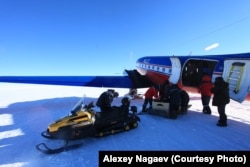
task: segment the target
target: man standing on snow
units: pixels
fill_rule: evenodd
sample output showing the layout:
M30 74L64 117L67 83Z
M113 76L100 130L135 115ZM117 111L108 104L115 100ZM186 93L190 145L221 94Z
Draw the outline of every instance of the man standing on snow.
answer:
M212 104L213 106L217 106L218 111L219 115L219 119L217 125L218 126L224 127L227 126L227 116L225 112L226 103L227 105L230 101L229 94L229 85L228 83L224 81L222 77L217 77L215 81L214 86L211 90L212 93L214 93Z
M211 110L209 105L212 94L211 90L213 86L210 75L206 74L204 74L201 80L201 84L200 84L199 88L198 92L199 91L201 95L201 99L203 107L203 113L206 114L211 114Z
M172 85L168 86L166 90L165 99L169 99L167 100L169 103L169 118L174 119L178 118L177 117L178 112L180 104L181 104L181 98L180 89L178 85L176 84L170 84Z
M152 109L153 96L154 97L157 99L159 98L158 93L159 93L158 88L157 86L152 85L146 92L144 95L145 97L143 107L142 112L146 112L146 108L148 103L149 103L149 109Z
M184 90L180 89L179 92L180 92L181 102L180 104L181 108L181 112L180 110L181 114L186 114L188 109L188 104L190 100L189 94Z

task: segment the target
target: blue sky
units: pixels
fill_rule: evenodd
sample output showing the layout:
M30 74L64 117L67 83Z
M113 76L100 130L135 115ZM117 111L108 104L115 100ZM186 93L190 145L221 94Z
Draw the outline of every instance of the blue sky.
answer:
M164 55L197 55L220 54L250 52L250 0L34 0L1 0L0 7L0 75L114 75L121 74L124 69L131 69L135 67L135 63L138 58L143 56Z

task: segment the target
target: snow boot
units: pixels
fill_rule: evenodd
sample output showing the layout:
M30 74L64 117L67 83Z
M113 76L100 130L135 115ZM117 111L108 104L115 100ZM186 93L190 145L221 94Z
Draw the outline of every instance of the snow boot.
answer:
M181 114L184 114L182 115L187 114L187 108L189 107L185 106L182 106L181 109Z
M206 114L211 114L211 110L209 106L204 106L203 109L203 113Z
M142 111L143 112L148 112L146 110L146 106L144 105L143 104Z
M173 111L173 110L169 112L169 118L172 119L177 119L177 111Z
M216 125L220 127L226 127L227 125L227 121L222 121L220 119Z

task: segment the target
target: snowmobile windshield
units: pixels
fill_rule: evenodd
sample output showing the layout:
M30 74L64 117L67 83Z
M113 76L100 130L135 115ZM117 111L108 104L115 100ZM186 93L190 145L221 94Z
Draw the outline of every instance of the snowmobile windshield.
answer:
M82 105L84 101L84 97L82 97L76 104L72 109L71 111L72 115L73 113L77 113L82 107Z

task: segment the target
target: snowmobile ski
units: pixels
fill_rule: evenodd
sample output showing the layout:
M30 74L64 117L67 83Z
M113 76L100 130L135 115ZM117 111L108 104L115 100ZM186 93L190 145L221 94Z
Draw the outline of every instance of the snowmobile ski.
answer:
M41 136L45 137L43 138L52 139L56 139L56 137L50 135L47 131L43 131L41 134Z
M82 143L75 144L71 145L69 145L69 141L65 141L63 146L58 148L49 148L45 143L41 143L37 145L36 144L36 149L41 152L45 154L54 154L59 153L73 149L77 148L83 145L82 144Z

